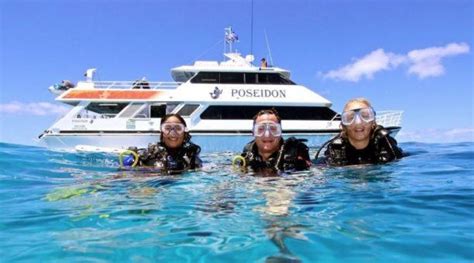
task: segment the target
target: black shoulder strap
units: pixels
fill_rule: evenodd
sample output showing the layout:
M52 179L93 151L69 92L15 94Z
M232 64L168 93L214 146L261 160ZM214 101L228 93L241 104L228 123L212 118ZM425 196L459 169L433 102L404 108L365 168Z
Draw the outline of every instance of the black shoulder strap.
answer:
M339 138L341 138L341 133L340 133L331 139L325 142L318 150L315 156L315 159L318 159L320 153L326 146L334 141Z
M186 155L190 156L193 155L198 155L200 153L201 149L198 145L191 142L187 142L184 147L186 152Z
M346 150L347 143L345 140L342 136L337 136L339 137L334 138L327 143L326 151L324 152L325 158L325 162L330 165L333 166L343 166L347 164L348 160L347 161Z
M278 169L290 169L303 170L309 168L310 159L307 145L304 143L305 139L298 139L294 137L290 137L285 141L280 149L279 158L277 166Z
M191 169L193 169L198 168L202 166L202 162L200 158L199 159L199 154L201 150L200 146L189 141L190 142L186 142L181 153L180 154L180 158L184 158L182 159L187 163L186 165Z
M241 156L245 158L251 157L249 156L252 155L253 149L255 142L255 140L253 140L251 141L244 146Z
M305 139L298 139L294 137L291 137L287 139L288 140L284 143L290 147L294 147L296 150L296 155L304 158L306 160L310 160L308 150L309 152L309 148L308 147L304 142L308 141Z
M376 152L380 161L384 162L393 160L394 159L399 159L403 156L402 151L397 145L397 143L394 138L390 136L390 131L386 129L382 126L378 125L375 129L372 137ZM383 154L385 156L379 156Z

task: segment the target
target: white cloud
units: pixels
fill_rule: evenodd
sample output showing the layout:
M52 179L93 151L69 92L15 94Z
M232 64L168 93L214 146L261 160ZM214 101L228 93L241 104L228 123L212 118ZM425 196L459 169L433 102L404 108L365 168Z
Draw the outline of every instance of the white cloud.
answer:
M325 78L357 82L362 78L372 79L375 73L385 70L392 70L403 64L409 64L408 73L417 75L420 78L440 76L446 71L441 63L441 59L445 57L468 53L470 49L469 45L465 43L451 43L443 47L433 47L422 49L409 51L406 55L402 55L386 52L381 48L373 51L361 58L356 60L352 63L335 70L331 70L326 73L318 73Z
M474 128L455 128L453 129L429 129L413 131L407 131L401 130L396 137L398 141L406 141L429 142L438 142L442 143L447 142L459 142L474 141Z
M359 81L362 77L366 77L368 79L372 79L374 74L379 71L383 70L387 70L393 67L397 67L404 59L392 53L387 53L382 49L378 49L373 51L367 55L359 59L356 59L354 63L345 66L336 70L332 70L325 74L324 73L324 78L329 78L350 81L355 82Z
M473 135L474 137L474 128L456 128L458 129L453 129L446 132L446 135L450 137L461 136L461 137L465 135L470 135L472 139Z
M432 76L434 77L442 75L445 71L444 67L441 63L441 59L445 57L468 53L470 49L469 45L465 43L451 43L443 47L433 47L422 49L409 51L407 57L412 65L408 68L408 73L417 75L420 78L424 78Z
M19 114L29 114L38 116L53 115L60 115L64 114L70 110L70 108L62 105L59 105L46 102L27 103L23 103L15 101L3 104L0 104L0 113Z

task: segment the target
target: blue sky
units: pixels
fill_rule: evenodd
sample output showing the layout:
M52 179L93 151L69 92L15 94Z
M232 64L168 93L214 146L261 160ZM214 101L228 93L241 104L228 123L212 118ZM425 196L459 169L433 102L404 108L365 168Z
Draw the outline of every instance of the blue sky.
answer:
M223 44L216 44L223 39L224 28L230 25L239 36L238 51L244 54L250 53L251 47L256 58L271 57L264 38L267 33L273 64L291 71L293 80L310 88L332 101L334 110L340 111L347 100L354 97L368 97L376 110L404 110L403 127L397 139L403 141L444 142L474 140L473 91L474 2L469 0L443 1L349 1L276 1L254 0L253 7L254 13L253 46L251 42L251 1L178 1L111 1L1 0L0 8L0 141L34 145L34 139L54 122L64 110L63 106L55 102L47 87L64 79L75 81L81 80L86 69L93 67L98 68L97 77L101 80L132 80L146 76L148 80L171 81L170 68L197 60L222 60Z

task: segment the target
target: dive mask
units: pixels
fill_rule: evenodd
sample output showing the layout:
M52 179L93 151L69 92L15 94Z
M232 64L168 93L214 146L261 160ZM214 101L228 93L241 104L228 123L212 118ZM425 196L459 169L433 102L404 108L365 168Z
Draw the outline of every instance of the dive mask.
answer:
M263 123L258 123L254 124L253 131L254 136L259 137L265 136L267 137L271 135L271 136L276 137L281 136L282 132L281 125L277 123L273 122L261 122Z
M173 130L176 134L180 135L187 131L186 127L183 124L179 123L163 123L161 126L161 132L165 134L170 134Z
M355 109L343 112L341 115L341 121L343 125L348 126L354 123L355 122L357 123L356 119L359 119L359 122L364 120L365 124L375 120L375 116L376 114L374 110L370 107L366 107L368 108L363 108Z

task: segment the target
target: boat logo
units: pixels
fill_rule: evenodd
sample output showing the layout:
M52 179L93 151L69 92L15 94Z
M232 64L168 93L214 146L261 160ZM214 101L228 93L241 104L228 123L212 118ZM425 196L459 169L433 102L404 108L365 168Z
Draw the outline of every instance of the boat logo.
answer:
M214 92L210 92L211 97L212 99L216 99L220 97L219 96L222 94L223 90L220 89L216 86L213 91Z

